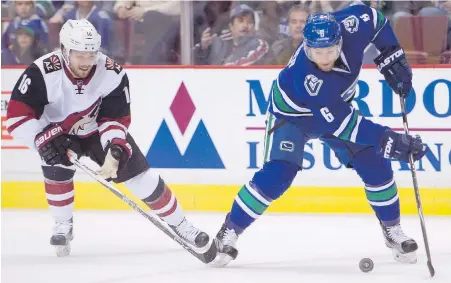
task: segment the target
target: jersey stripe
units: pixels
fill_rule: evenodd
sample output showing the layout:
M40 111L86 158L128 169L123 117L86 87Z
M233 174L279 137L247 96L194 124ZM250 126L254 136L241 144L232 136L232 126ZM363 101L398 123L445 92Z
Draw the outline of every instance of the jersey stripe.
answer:
M360 123L362 119L362 116L358 115L357 122L356 126L355 126L353 131L352 132L350 139L350 141L355 143L356 142L356 138L358 133L358 128L359 130Z
M287 104L284 99L280 90L277 85L276 83L275 86L273 88L273 93L274 105L275 105L282 111L288 113L297 114L300 113L296 111Z
M272 115L268 110L268 116L265 134L264 149L264 162L267 162L269 158L269 154L272 147L272 144L273 134L269 134L268 132L273 128L275 119L274 115Z
M356 78L352 84L343 92L342 91L341 96L345 102L348 102L353 99L354 96L356 92L356 86L358 82L359 77L356 77Z
M376 30L377 24L377 10L373 8L371 8L371 9L373 16L373 21L374 31Z
M273 86L271 95L272 99L273 110L281 114L289 116L312 116L310 109L301 107L295 104L280 87L278 80L277 79Z
M358 133L358 128L354 134L353 132L357 125L358 124L358 118L359 116L355 110L353 109L351 113L346 117L340 126L333 134L335 136L343 140L351 141L351 135L353 135L355 140Z
M375 34L372 39L371 42L373 42L383 28L387 22L387 20L383 14L379 11L373 8L371 8L373 15L374 33Z
M377 21L376 30L379 31L384 25L386 21L386 19L384 15L379 11L377 11Z

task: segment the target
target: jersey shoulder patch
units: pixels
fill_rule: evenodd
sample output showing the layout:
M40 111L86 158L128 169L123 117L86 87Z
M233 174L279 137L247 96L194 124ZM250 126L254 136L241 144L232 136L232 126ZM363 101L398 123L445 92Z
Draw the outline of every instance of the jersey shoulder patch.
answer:
M345 30L349 32L350 33L354 33L358 31L359 25L359 20L355 15L351 15L341 21L343 23Z
M318 78L314 75L313 74L309 74L305 76L304 84L305 88L307 92L308 92L310 96L317 96L323 83L323 80Z
M49 57L44 59L43 60L43 68L46 74L52 73L52 72L61 70L62 68L62 64L60 58L55 54L54 54Z
M111 70L117 73L118 74L123 70L122 66L117 63L112 59L106 56L105 65L106 70Z

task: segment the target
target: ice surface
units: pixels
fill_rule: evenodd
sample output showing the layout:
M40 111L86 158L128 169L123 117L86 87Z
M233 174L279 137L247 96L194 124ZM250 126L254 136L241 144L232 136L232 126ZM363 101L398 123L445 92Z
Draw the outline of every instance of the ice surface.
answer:
M426 259L418 216L403 216L402 223L406 234L415 238L420 246L418 254L419 262L413 265L399 264L392 259L390 250L385 247L381 231L375 217L370 215L317 215L269 214L262 217L241 236L238 242L239 253L238 258L225 268L216 268L205 265L189 254L140 215L133 211L110 212L88 211L77 211L74 216L75 232L71 256L58 259L49 243L53 223L49 211L27 211L3 210L1 235L2 263L1 282L6 283L132 283L171 282L190 283L224 282L231 283L288 283L292 282L321 283L379 282L384 283L451 282L451 217L426 217L426 221L436 277L431 280L426 265ZM188 213L189 219L213 236L223 223L224 214ZM368 273L361 272L358 267L360 258L370 257L375 263L374 271Z

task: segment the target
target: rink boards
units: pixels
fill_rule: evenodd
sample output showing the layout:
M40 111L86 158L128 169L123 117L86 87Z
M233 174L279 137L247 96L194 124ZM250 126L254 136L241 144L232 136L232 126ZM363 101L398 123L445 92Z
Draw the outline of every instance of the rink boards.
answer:
M262 155L265 119L271 85L278 72L279 68L126 68L131 83L132 121L130 131L154 170L158 171L174 190L186 210L225 211L229 209L235 195L242 184L249 180L262 163ZM451 214L451 68L414 68L414 92L407 101L411 132L419 134L432 150L417 166L418 176L424 208L427 214ZM355 172L342 167L331 150L318 141L311 141L306 146L303 171L299 173L287 194L273 204L269 211L286 212L338 212L361 213L370 212L361 182ZM38 157L20 142L9 137L4 127L5 110L12 88L24 69L2 69L2 208L47 208ZM363 69L357 85L357 94L354 105L368 118L391 127L398 131L403 131L398 98L375 69ZM80 209L127 209L126 205L105 189L95 183L85 174L77 172L75 206ZM392 162L400 194L403 214L417 213L410 171L406 163Z

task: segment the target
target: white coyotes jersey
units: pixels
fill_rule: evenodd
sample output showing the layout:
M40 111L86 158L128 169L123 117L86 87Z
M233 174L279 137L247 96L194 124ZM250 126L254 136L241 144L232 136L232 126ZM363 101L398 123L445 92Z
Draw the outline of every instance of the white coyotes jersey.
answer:
M63 68L62 64L63 60L61 51L57 51L49 56L36 60L35 64L40 68L44 78L47 91L47 97L49 104L45 106L43 114L41 117L41 123L47 124L52 123L60 123L70 118L71 127L68 134L81 136L85 136L97 130L97 124L96 120L102 98L111 93L114 89L118 87L125 73L122 68L104 54L99 55L96 67L86 79L80 80L73 79L67 69ZM55 72L59 68L64 70ZM115 73L114 68L117 68ZM71 115L77 117L70 117Z
M83 79L74 79L64 64L61 51L57 51L45 55L38 59L25 70L14 89L8 106L7 129L15 137L23 140L29 145L34 143L34 139L39 132L49 124L59 123L68 134L83 137L99 131L103 144L115 137L125 138L130 119L128 79L122 67L104 54L100 53L97 59L97 63L87 78Z

